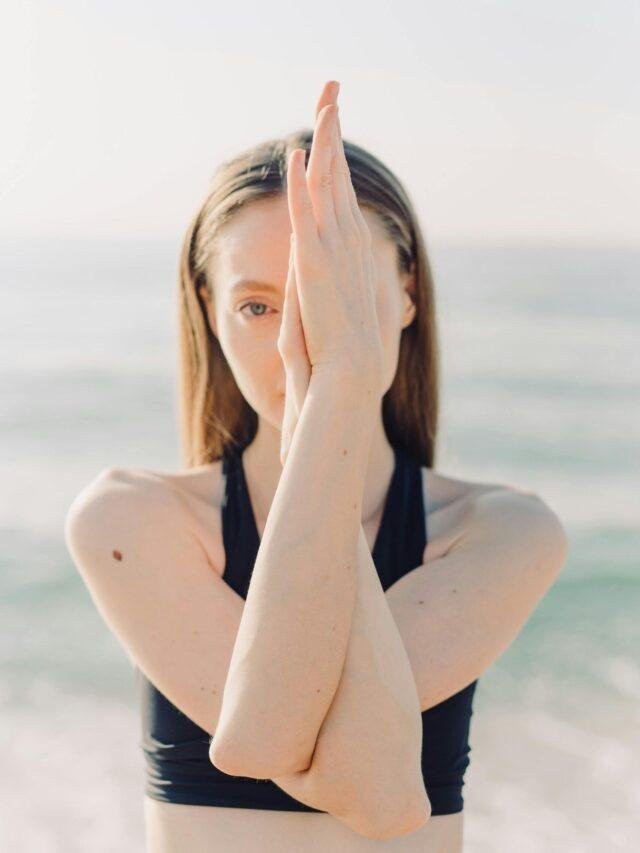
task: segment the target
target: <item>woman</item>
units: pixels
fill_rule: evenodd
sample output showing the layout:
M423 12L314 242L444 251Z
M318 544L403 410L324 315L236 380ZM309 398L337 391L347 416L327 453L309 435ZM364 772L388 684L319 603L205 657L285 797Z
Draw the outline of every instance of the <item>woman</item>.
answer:
M145 808L150 851L354 851L371 849L450 852L462 850L463 778L469 761L469 726L477 678L512 641L565 562L566 540L558 518L535 494L508 485L455 480L433 470L438 409L437 345L433 287L423 239L410 200L393 173L360 147L342 141L337 109L338 83L328 81L317 103L315 129L261 145L222 165L185 239L180 276L180 383L185 469L177 473L106 468L78 495L67 515L68 547L100 611L138 668L147 774Z

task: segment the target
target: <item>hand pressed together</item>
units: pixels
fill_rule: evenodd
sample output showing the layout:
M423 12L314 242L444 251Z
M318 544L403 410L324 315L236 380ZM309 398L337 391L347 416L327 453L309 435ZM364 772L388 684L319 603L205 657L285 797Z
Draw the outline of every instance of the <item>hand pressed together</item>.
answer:
M339 85L330 80L324 87L316 108L316 122L308 166L305 172L305 150L296 148L290 155L288 165L287 194L292 229L289 265L278 348L285 367L286 385L281 447L281 463L285 460L312 376L321 372L374 400L381 398L383 354L375 300L375 267L371 244L371 233L359 207L352 183L343 145L336 101Z

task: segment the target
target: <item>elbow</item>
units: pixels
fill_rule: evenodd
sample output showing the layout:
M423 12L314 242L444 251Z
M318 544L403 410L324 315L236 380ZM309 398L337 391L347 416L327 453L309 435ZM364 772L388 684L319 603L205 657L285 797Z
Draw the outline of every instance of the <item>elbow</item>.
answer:
M287 757L281 753L277 756L272 755L263 745L253 748L245 743L242 747L235 746L227 739L214 736L209 747L209 760L217 769L229 775L260 779L272 779L276 777L306 770L309 765L309 761Z
M250 753L246 748L241 750L226 736L218 731L214 734L209 747L209 760L217 769L226 774L236 776L243 776L253 778L269 778L260 776L258 772L258 762L250 760Z
M263 706L236 686L231 665L223 691L223 699L214 733L208 751L210 762L225 774L256 779L271 779L308 769L315 746L315 739L310 739L309 732L302 732L297 738L292 724L283 725L278 719L274 722Z
M409 834L421 828L431 817L431 805L425 789L422 776L410 789L398 787L391 796L389 790L381 803L378 797L368 797L365 803L361 790L358 794L343 797L343 801L328 810L359 834L373 840L386 840ZM348 810L343 807L346 801L352 805Z
M268 774L262 775L265 768L261 766L262 762L256 761L254 752L252 757L252 753L245 743L242 749L228 737L216 732L211 740L209 748L209 760L217 769L226 774L234 776L240 776L258 779L263 778L269 778Z
M251 776L246 770L246 761L241 760L239 756L233 751L218 741L214 738L210 743L209 752L209 760L217 769L223 773L234 776ZM253 778L261 778L257 776Z
M424 791L418 802L410 805L406 803L401 812L392 816L388 815L383 819L384 811L380 810L376 816L369 816L368 820L363 819L353 828L362 835L373 840L387 840L407 835L416 831L426 824L431 816L431 805Z

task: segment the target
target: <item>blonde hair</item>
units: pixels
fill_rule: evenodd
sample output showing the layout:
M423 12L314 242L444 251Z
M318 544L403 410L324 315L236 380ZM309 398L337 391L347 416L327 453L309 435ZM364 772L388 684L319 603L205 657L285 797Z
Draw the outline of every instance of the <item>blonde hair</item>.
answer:
M221 164L215 171L208 192L186 231L181 252L178 288L178 376L179 416L183 463L187 468L219 460L227 447L244 448L254 439L259 417L240 392L218 340L210 328L200 289L203 285L213 300L214 290L208 275L215 252L215 237L222 226L240 209L253 201L286 194L286 171L289 153L296 148L305 148L307 163L314 131L307 129L291 133L284 138L265 141ZM422 234L410 198L399 180L381 161L359 146L343 140L345 152L359 205L376 213L390 239L397 245L399 272L414 272L416 313L411 324L402 330L396 375L382 402L383 427L392 446L400 445L424 465L433 468L438 420L439 398L439 360L433 280Z

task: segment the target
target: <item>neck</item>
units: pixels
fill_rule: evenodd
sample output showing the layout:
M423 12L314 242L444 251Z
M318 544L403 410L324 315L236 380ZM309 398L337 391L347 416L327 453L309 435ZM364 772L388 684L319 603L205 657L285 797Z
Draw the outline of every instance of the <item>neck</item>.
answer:
M243 466L258 526L263 529L282 471L280 460L280 430L260 417L257 433L253 440L243 453ZM382 419L382 401L372 436L369 457L363 492L363 512L362 523L365 524L381 511L394 468L394 457L393 448L387 438Z

